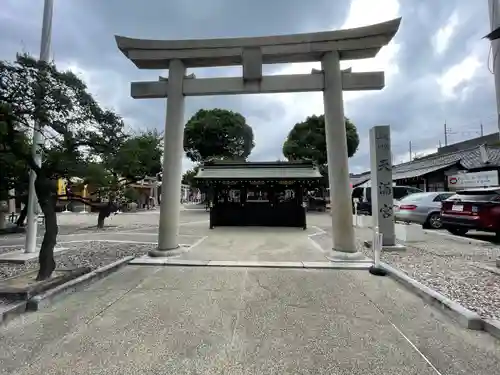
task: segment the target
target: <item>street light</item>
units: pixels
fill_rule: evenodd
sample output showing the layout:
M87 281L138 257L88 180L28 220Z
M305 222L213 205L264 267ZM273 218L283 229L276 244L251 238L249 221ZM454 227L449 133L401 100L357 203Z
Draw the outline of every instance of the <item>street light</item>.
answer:
M38 225L38 205L35 188L36 173L31 169L29 179L29 192L28 199L27 222L27 229L25 249L25 253L33 253L36 249L36 241ZM48 63L50 56L53 8L53 0L45 0L44 6L40 52L40 60ZM41 149L44 142L43 136L41 132L41 124L35 121L33 135L32 153L35 164L40 167L42 163L41 156Z

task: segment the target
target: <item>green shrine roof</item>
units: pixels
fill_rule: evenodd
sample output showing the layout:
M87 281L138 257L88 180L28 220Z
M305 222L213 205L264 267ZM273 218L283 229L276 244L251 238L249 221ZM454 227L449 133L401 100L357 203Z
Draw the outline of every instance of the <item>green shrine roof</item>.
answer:
M312 162L302 161L300 162L208 162L201 166L195 178L209 180L252 180L259 179L263 180L282 179L318 179L322 177L317 167Z

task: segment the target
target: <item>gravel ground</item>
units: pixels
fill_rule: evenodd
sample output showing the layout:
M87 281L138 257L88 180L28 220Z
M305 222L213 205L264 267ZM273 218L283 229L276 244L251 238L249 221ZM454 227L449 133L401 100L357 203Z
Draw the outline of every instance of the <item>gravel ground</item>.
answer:
M152 225L148 223L134 223L116 224L110 223L105 225L105 227L100 229L97 228L96 224L87 225L82 227L81 225L75 224L58 224L58 235L66 235L84 233L90 233L94 232L99 233L110 231L110 232L130 230L146 229L150 229ZM1 234L0 238L12 239L25 237L25 233L16 233L12 234ZM41 224L38 228L37 236L43 236L45 229Z
M406 251L400 252L383 252L382 261L392 265L403 271L413 278L473 311L477 312L481 317L500 320L500 275L473 267L473 263L482 264L491 264L500 254L500 250L497 246L486 244L467 244L462 241L436 235L428 235L428 241L415 243L408 246ZM371 230L356 228L356 234L360 243L371 238ZM363 248L363 252L368 256L373 257L373 250Z
M154 245L132 244L121 243L97 242L92 242L76 244L65 244L68 250L56 255L57 268L66 268L89 267L93 269L101 267L128 256L140 256L145 254L151 249L157 247ZM0 264L0 280L17 275L32 269L37 269L39 260L35 259L23 265L7 264ZM20 247L8 248L8 251L18 250ZM6 248L1 248L0 251L6 252Z
M148 229L151 228L151 224L145 223L139 223L135 224L133 223L129 224L129 223L121 225L112 224L106 224L104 228L98 229L96 225L87 226L83 227L79 226L63 225L59 225L59 234L62 235L76 234L81 233L94 232L98 232L98 233L110 231L111 232L129 230L134 230L146 228ZM42 235L44 231L40 231L40 235Z
M0 254L7 253L15 251L18 251L23 248L20 246L11 246L7 247L0 247Z

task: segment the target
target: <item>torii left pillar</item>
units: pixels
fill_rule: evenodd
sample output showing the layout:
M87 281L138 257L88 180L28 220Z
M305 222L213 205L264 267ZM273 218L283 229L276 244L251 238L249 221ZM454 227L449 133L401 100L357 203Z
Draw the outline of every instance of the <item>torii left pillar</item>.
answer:
M183 92L183 81L185 76L186 70L185 66L181 60L176 59L171 61L169 67L166 118L166 122L164 134L163 172L162 179L160 209L159 227L158 248L149 252L150 256L171 256L179 253L179 233L182 168L183 148L184 126L184 112L185 98Z
M356 247L354 229L352 225L352 214L351 193L348 164L348 158L342 86L342 75L340 67L340 60L338 51L333 51L325 54L321 61L324 74L324 86L323 95L325 114L325 131L330 191L330 197L332 225L332 249L328 256L331 260L360 260L366 258Z

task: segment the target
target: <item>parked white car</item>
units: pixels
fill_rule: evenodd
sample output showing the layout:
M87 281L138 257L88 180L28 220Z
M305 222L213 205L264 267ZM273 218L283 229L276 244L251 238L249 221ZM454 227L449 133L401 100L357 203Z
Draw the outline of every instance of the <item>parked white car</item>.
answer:
M396 221L400 221L420 224L427 229L439 229L442 227L440 210L441 212L441 202L455 194L452 192L425 192L421 193L417 193L406 196L397 202L394 208Z

